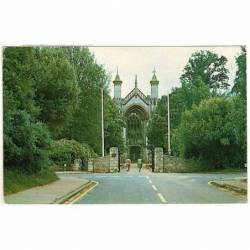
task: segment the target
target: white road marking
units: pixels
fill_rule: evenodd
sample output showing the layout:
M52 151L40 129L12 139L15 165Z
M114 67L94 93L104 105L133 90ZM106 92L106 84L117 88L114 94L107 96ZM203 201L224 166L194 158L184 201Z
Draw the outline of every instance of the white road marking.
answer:
M151 185L152 183L152 181L150 180L148 180Z
M158 195L162 203L166 203L167 201L166 200L161 193L158 193Z
M95 175L92 177L97 178L131 178L135 177L138 178L136 177L141 178L145 178L146 176L131 175Z
M149 179L149 176L146 176L147 179Z
M110 176L112 175L108 176L96 176L98 175L92 177L97 178L132 178L133 176L132 175L124 176Z
M155 185L152 185L152 187L156 192L157 190L157 189Z

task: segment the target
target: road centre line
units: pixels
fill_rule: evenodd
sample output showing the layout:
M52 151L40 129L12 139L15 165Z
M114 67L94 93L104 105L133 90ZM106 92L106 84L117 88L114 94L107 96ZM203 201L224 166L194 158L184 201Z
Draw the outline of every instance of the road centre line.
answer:
M161 193L158 193L158 195L162 203L166 203L167 201L166 200Z
M148 180L151 185L152 183L152 181L150 179Z
M152 185L152 187L156 192L157 190L157 189L155 185Z
M94 178L131 178L135 177L138 178L136 177L141 178L145 178L145 176L130 175L106 175L108 176L104 175L93 175Z

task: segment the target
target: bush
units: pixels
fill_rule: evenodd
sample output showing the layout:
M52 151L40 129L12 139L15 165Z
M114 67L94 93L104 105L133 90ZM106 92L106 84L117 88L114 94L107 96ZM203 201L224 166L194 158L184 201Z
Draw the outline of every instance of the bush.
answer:
M18 111L11 113L10 111L8 114L8 120L4 125L4 163L6 168L11 169L18 169L24 172L30 173L34 173L40 171L44 168L48 167L49 164L48 151L51 141L49 133L47 128L44 124L40 122L36 122L32 120L30 115L25 111L16 110Z
M194 158L204 160L210 163L214 167L236 167L244 165L246 155L241 144L242 144L242 135L239 139L239 127L237 130L237 124L244 125L244 114L239 116L240 109L236 103L239 103L233 98L227 98L217 97L202 101L199 106L195 106L189 111L185 111L182 117L182 121L177 131L178 135L175 134L175 139L179 144L179 149L181 156L188 158ZM236 113L241 121L235 121Z
M53 142L51 147L50 158L54 163L56 165L64 166L62 165L66 164L68 166L72 165L75 159L81 159L84 165L85 164L86 164L89 158L95 156L95 154L92 148L86 144L82 143L80 143L75 140L60 139Z

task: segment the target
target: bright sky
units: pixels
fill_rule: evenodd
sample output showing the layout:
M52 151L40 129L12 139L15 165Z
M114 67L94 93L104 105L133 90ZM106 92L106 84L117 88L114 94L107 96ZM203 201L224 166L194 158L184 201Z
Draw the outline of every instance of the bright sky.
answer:
M112 81L116 74L116 68L118 67L120 77L123 82L122 85L122 97L124 97L133 89L135 76L137 73L138 79L138 88L142 90L146 96L150 93L150 81L152 77L152 72L155 67L158 80L160 81L159 86L159 96L165 95L174 87L180 87L179 78L192 53L198 50L209 50L218 54L219 55L224 55L228 60L227 67L230 72L229 79L229 83L233 84L236 69L235 58L240 52L240 46L230 46L228 47L90 47L90 50L95 54L97 62L105 65L106 70L112 74ZM111 88L111 96L113 96L113 83L111 83L110 90Z

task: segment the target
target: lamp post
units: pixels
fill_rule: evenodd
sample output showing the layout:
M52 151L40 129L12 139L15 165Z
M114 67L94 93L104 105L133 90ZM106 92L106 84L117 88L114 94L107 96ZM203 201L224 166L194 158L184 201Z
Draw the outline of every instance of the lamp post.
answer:
M170 135L171 137L170 132L170 104L169 100L170 96L170 93L169 93L167 98L168 112L168 154L171 155L171 144Z
M104 102L103 98L104 100L104 96L103 92L104 92L103 88L101 88L101 125L102 129L101 127L102 133L101 131L102 135L102 157L104 157Z

